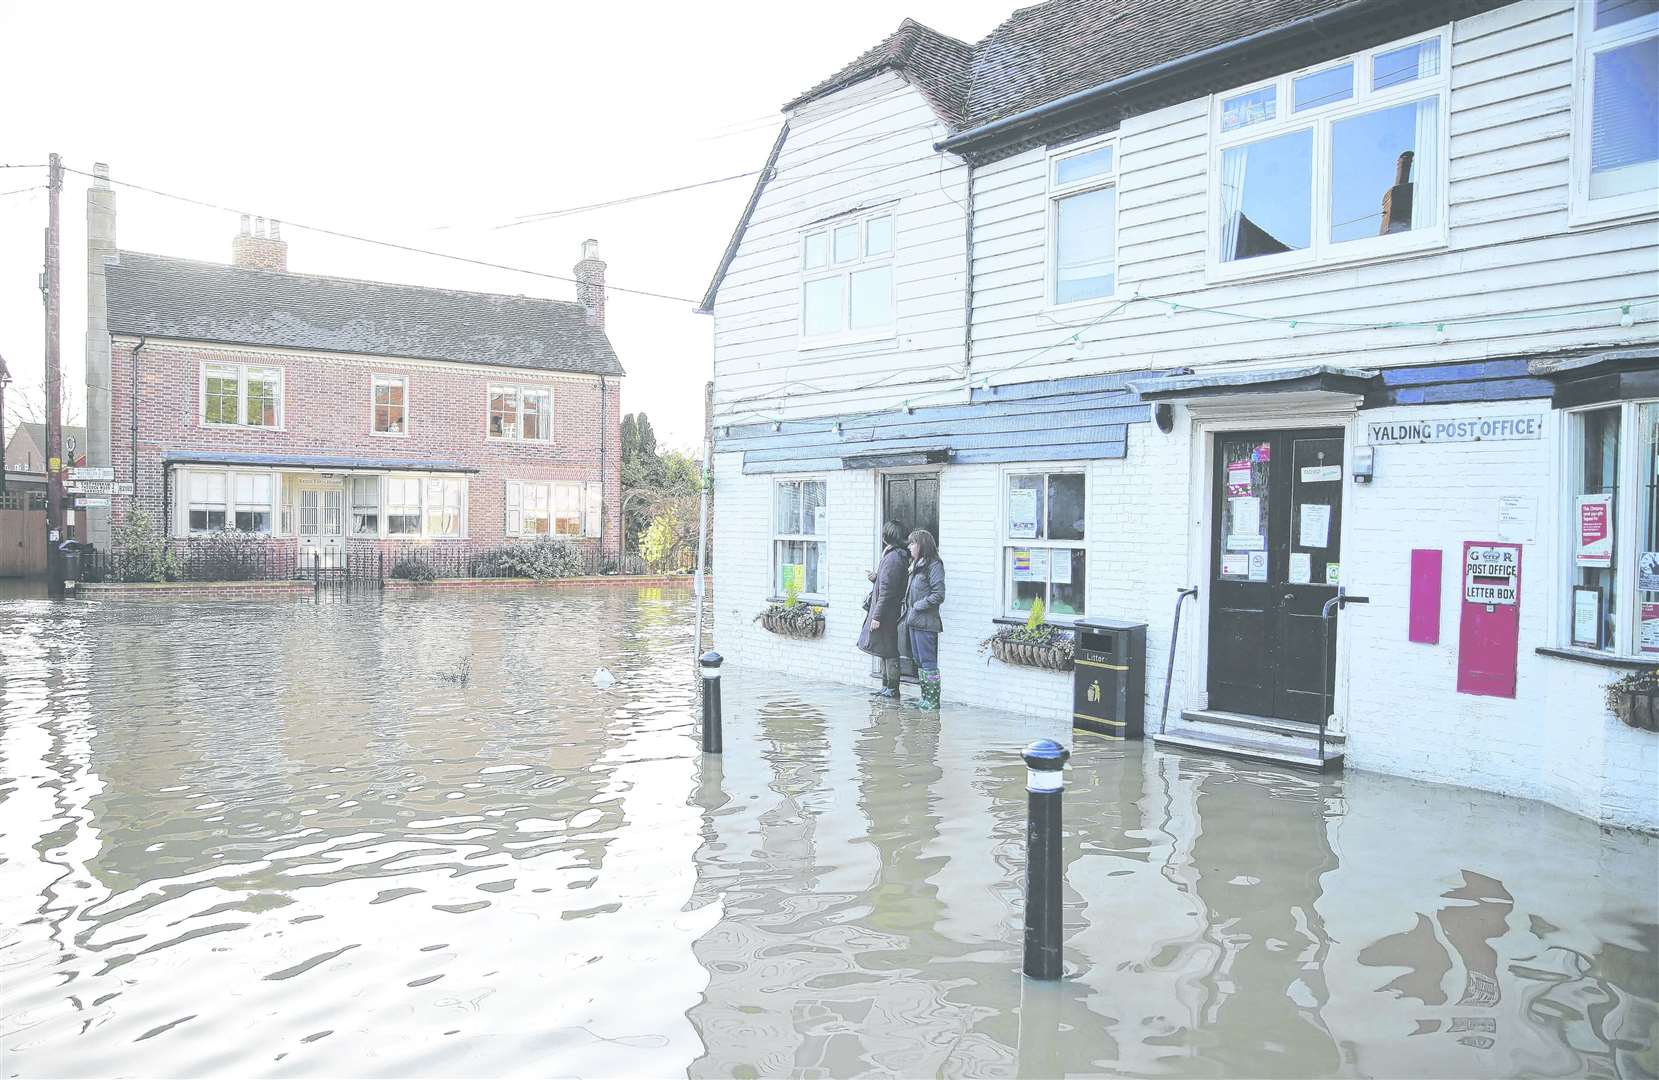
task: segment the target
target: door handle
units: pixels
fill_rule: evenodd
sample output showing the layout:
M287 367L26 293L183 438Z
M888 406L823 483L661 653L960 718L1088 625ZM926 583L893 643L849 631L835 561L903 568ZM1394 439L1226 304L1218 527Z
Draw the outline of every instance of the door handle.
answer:
M1295 599L1294 593L1286 593L1282 598L1282 603L1287 605L1293 603Z

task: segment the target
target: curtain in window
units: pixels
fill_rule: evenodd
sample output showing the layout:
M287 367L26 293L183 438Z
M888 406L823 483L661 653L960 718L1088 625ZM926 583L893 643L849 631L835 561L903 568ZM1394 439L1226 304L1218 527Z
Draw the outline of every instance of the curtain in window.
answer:
M1433 226L1437 223L1439 186L1438 175L1440 169L1438 128L1441 102L1437 96L1416 103L1415 124L1411 228L1415 230ZM1438 55L1425 49L1419 53L1419 75L1433 75L1438 67Z
M1238 146L1223 152L1221 165L1222 231L1220 257L1222 261L1231 261L1238 257L1238 238L1243 214L1242 210L1249 153L1249 146Z

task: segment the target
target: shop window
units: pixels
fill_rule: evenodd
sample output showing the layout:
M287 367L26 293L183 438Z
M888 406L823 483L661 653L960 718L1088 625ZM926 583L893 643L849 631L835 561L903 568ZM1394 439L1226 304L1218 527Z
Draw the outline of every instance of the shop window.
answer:
M201 420L203 424L217 426L282 427L282 373L280 369L245 365L209 363L202 365L200 382Z
M1565 643L1572 647L1659 661L1659 501L1659 403L1628 402L1565 414L1568 466L1566 499L1568 580Z
M1211 271L1223 277L1417 249L1444 239L1446 73L1441 62L1445 38L1438 34L1408 43L1385 46L1219 97L1214 122L1216 192L1212 212Z
M1653 214L1659 207L1659 4L1651 0L1583 0L1577 6L1577 75L1575 82L1572 209L1575 222L1594 221L1634 214Z
M1110 143L1057 153L1050 161L1050 231L1049 302L1058 305L1109 298L1115 290L1115 231L1116 201L1114 161L1115 145Z
M893 264L896 225L890 209L875 214L841 220L835 224L803 234L801 241L802 272L801 333L804 338L832 341L838 337L873 338L890 331L894 323Z
M350 486L350 510L353 536L378 537L380 530L380 476L352 476L348 482Z
M408 384L406 378L390 376L374 376L372 385L373 401L373 431L378 434L402 435L407 433L407 396Z
M825 481L804 479L776 482L774 492L773 583L776 595L787 596L792 592L804 599L822 601L827 600L827 534L828 518Z
M1065 622L1085 614L1087 480L1081 471L1014 473L1006 475L1002 507L1002 568L1006 615L1025 618L1040 599L1048 619Z

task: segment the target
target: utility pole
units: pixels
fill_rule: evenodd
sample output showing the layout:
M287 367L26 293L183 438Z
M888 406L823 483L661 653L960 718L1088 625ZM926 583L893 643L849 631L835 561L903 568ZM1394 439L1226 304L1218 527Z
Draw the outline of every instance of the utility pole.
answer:
M61 598L65 593L64 570L59 544L63 540L64 502L61 415L60 323L61 319L60 198L63 181L63 169L60 155L52 153L49 158L49 218L45 240L45 269L43 285L45 308L45 363L47 410L46 441L48 501L47 518L48 595Z
M11 376L3 357L0 355L0 496L6 495L5 460L5 441L6 437L4 400L5 388L11 381Z

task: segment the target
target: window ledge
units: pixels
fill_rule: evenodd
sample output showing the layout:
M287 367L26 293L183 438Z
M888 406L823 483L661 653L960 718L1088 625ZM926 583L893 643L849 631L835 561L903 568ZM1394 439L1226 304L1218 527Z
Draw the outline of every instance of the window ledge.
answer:
M820 609L826 609L831 605L826 601L812 600L803 596L798 598L798 603L803 606ZM766 603L781 605L786 602L786 597L779 595L774 595L766 598Z
M1539 646L1534 651L1540 655L1605 667L1624 669L1637 669L1659 666L1659 656L1652 660L1568 647L1547 647Z
M1000 626L1024 627L1028 621L1024 618L1010 616L993 617L993 624ZM1046 620L1041 624L1045 627L1068 632L1075 632L1076 628L1073 624Z
M1233 263L1207 262L1205 272L1205 284L1210 285L1234 284L1323 272L1328 270L1380 263L1423 256L1450 250L1449 238L1443 229L1416 240L1401 240L1382 249L1357 250L1297 259L1266 266L1251 266L1255 259L1239 260ZM1368 239L1352 243L1369 243Z

